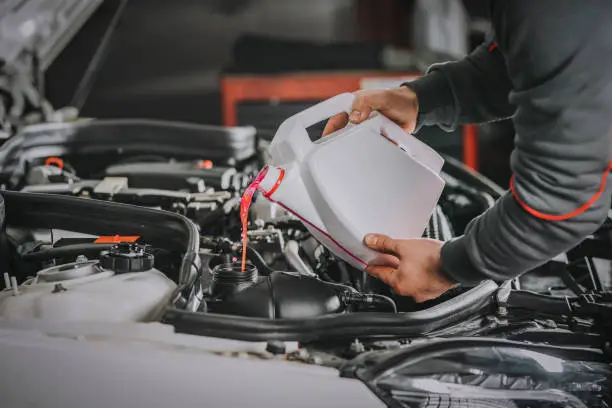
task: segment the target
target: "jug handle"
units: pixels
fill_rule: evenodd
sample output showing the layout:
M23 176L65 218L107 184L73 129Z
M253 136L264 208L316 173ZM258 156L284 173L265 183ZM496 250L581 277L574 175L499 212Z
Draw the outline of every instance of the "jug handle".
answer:
M387 138L400 145L406 149L407 153L413 155L413 157L436 173L440 172L444 163L444 159L432 148L411 134L407 132L395 123L380 113L376 112L375 115L380 116L381 132L382 130Z
M335 115L344 112L349 114L355 97L352 93L342 93L308 108L300 112L285 120L280 126L277 132L280 135L288 135L292 129L298 126L305 129ZM310 142L309 137L307 142Z

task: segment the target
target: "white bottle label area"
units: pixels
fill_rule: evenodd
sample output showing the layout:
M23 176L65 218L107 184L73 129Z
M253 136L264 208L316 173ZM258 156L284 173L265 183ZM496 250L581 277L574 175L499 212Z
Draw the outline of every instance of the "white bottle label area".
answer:
M314 143L309 140L305 128L337 113L350 110L354 95L342 94L289 118L281 125L271 145L273 164L261 184L261 190L268 193L267 197L298 217L318 240L332 252L358 269L362 269L378 255L363 244L363 237L369 233L379 233L402 239L420 237L423 232L444 187L444 182L439 175L444 160L437 153L384 117L377 115L360 124L338 131L329 139ZM281 171L284 177L278 181Z

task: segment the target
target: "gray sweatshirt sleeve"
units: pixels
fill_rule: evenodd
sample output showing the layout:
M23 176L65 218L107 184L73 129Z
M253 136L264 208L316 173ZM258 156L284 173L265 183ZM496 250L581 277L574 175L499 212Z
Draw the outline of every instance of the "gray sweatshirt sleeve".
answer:
M509 102L508 95L512 86L505 68L505 61L492 35L463 60L430 65L424 77L404 84L412 89L417 95L419 103L419 116L417 122L417 131L423 126L436 125L447 131L452 131L459 125L469 123L481 123L503 119L510 117L514 114L516 107Z
M544 263L549 259L571 248L596 230L606 218L611 204L611 190L606 187L612 148L612 2L607 0L583 2L568 0L514 0L494 2L492 18L499 50L505 61L505 69L511 84L508 102L514 107L515 147L511 157L513 176L512 189L488 211L470 223L464 235L444 244L442 251L442 262L445 273L459 283L473 283L485 279L503 280L514 277ZM463 78L471 78L470 69L460 70L456 62L453 73L446 72L445 79L452 82L453 106L440 105L431 110L433 114L423 120L425 124L435 122L454 125L463 121L492 118L489 114L509 110L483 107L484 115L478 114L478 109L465 110L462 104L470 98L470 91L460 84ZM473 91L474 104L484 103L490 98ZM485 70L484 75L489 78L495 75ZM418 93L429 93L417 85ZM493 101L500 101L501 96L495 95ZM472 115L461 115L468 110Z

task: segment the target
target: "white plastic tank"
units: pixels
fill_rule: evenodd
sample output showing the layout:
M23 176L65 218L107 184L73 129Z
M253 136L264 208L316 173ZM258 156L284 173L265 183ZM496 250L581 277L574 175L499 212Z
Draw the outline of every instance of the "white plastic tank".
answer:
M6 273L4 277L6 289L0 292L0 318L9 319L37 319L56 322L142 322L156 319L178 286L161 272L155 269L139 272L117 274L100 266L97 260L78 262L56 266L39 271L35 277L18 286L14 278L9 280Z
M281 124L270 146L271 165L263 169L259 191L269 200L276 203L300 219L315 237L339 257L358 269L362 269L378 255L363 244L363 237L369 233L380 233L402 239L421 237L444 187L444 182L439 174L444 162L443 158L432 149L381 114L376 113L360 124L348 126L314 142L309 137L307 128L341 112L349 113L354 99L354 94L345 93L313 106L289 118Z

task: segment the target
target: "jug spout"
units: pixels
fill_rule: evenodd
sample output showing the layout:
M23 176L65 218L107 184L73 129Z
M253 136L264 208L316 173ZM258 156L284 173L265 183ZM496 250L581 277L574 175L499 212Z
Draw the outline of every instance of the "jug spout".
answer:
M285 169L280 167L272 166L266 166L261 170L260 175L262 177L258 187L258 189L266 198L270 198L274 194L281 184L284 178L285 174Z
M354 267L362 269L368 265L364 260L360 258L367 249L356 252L335 238L331 236L318 211L301 176L300 167L293 163L285 168L272 166L267 166L263 168L258 176L259 181L258 190L267 200L279 206L302 222L312 235L316 239ZM361 241L359 240L357 246L361 247ZM319 201L320 208L322 203Z
M313 228L318 231L327 231L310 197L301 177L299 166L291 164L287 167L265 166L260 173L260 182L257 190L269 201L277 204L282 208L292 214L304 223L308 229Z

